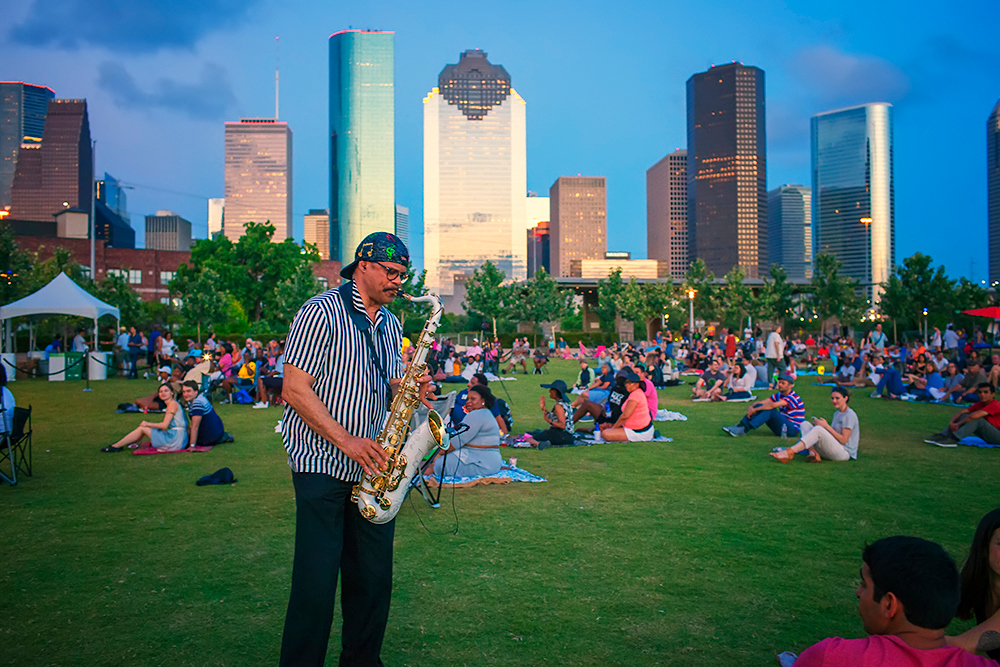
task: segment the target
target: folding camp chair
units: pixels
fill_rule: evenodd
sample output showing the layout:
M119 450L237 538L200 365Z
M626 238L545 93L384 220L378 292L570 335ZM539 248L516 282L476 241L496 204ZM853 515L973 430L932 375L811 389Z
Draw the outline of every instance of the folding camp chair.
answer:
M31 405L27 408L15 407L13 411L13 417L12 432L0 435L0 467L7 461L10 466L10 475L5 474L0 468L0 478L12 485L17 485L17 476L19 472L28 476L32 476L32 448Z
M420 470L413 480L412 485L417 489L432 508L440 507L441 486L438 487L436 497L426 483L424 475L433 472L433 463L437 450L433 450L420 464ZM457 398L457 392L453 391L443 397L429 402L442 418L446 426L451 423L451 413ZM414 413L411 422L411 432L427 421L429 410L426 406L421 405Z

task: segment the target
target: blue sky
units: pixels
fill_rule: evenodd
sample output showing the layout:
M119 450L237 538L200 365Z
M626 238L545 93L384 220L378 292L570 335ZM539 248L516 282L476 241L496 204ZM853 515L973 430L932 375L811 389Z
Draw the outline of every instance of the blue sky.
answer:
M862 102L887 101L895 104L896 261L918 251L928 253L954 276L986 277L985 120L1000 96L1000 2L976 0L959 5L931 2L593 2L319 2L307 0L217 0L137 3L121 0L6 0L4 31L0 33L0 78L50 85L59 97L87 97L93 134L98 142L97 167L137 187L129 193L129 208L141 239L142 216L163 208L174 209L195 223L195 236L206 235L207 198L223 194L223 120L273 115L275 55L281 62L281 117L293 127L295 236L300 239L303 213L328 206L327 41L329 33L348 27L396 31L396 191L399 204L410 206L412 227L422 228L422 101L445 64L456 62L462 49L481 48L510 72L513 86L527 101L528 188L544 195L558 175L602 175L608 178L608 247L645 257L645 169L686 141L685 82L691 74L734 59L763 68L766 78L768 188L787 183L809 184L809 118L814 113Z

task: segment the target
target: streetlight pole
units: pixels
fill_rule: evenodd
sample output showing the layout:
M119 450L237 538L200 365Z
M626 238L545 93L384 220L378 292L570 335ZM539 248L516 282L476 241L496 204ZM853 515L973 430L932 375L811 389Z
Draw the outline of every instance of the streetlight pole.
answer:
M866 277L868 284L868 292L871 300L874 300L874 292L871 274L871 250L870 227L873 220L871 217L864 217L859 220L864 225L865 231L864 235L866 242L865 265Z
M696 292L694 289L688 289L689 307L689 342L693 347L694 337L694 326L693 303Z
M925 347L928 343L928 308L924 307L922 311L924 319L924 341Z

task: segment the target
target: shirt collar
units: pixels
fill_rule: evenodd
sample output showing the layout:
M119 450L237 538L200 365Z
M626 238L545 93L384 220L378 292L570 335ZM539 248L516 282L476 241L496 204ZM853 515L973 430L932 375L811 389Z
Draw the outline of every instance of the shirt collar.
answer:
M384 321L384 307L380 307L374 320L369 316L359 290L356 284L356 282L352 281L352 304L355 310L365 316L371 324L375 331L380 329Z

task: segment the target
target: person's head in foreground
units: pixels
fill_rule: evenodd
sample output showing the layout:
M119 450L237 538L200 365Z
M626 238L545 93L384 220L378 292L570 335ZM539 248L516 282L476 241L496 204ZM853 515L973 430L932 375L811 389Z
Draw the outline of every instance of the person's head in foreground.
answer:
M382 305L391 303L396 297L402 286L409 278L410 260L408 250L401 240L393 234L386 232L375 232L365 237L356 249L353 262L344 267L341 271L342 279L355 281L362 295Z
M952 667L995 664L990 661L946 644L944 630L953 618L958 607L960 591L958 570L953 560L940 545L917 537L895 536L878 540L865 548L862 554L861 582L856 591L858 610L867 638L857 639L828 638L804 651L795 663L796 667L816 665L937 665Z
M173 387L169 382L165 382L160 385L157 392L157 396L165 403L175 399L176 397Z
M789 375L783 374L777 379L777 389L779 393L784 394L791 392L794 386L794 381Z
M469 411L485 408L492 409L495 402L495 398L489 388L483 385L476 385L469 389L467 404Z
M641 389L643 385L640 376L631 369L627 368L620 372L623 378L626 391L631 394L634 391Z
M197 397L200 388L197 382L192 380L182 383L182 396L187 403L189 403Z
M838 386L833 388L831 392L831 401L835 409L839 411L843 411L847 409L850 398L850 393L847 388Z
M978 384L975 392L981 402L988 403L994 400L995 388L988 382L983 382Z
M1000 584L1000 507L986 514L981 520L977 528L970 548L968 557L961 571L961 599L957 614L961 618L966 619L975 617L978 623L983 622L993 614L1000 600L995 600L993 593Z

